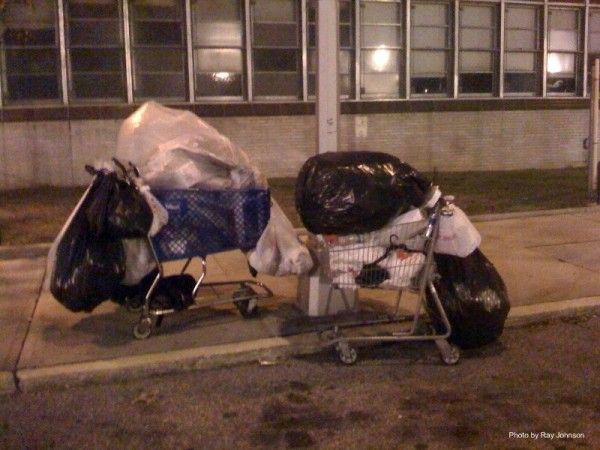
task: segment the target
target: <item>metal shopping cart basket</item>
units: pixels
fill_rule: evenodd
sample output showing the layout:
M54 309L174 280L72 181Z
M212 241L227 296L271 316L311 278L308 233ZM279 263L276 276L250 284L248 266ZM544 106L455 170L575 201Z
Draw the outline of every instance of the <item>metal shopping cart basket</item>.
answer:
M350 304L345 291L362 288L377 289L393 289L398 291L394 314L384 318L372 319L334 326L320 334L327 345L334 346L341 361L346 364L353 364L357 359L357 351L352 344L393 341L434 341L438 348L443 362L447 364L456 364L460 357L460 350L446 341L451 333L451 326L433 283L436 276L433 254L434 244L438 236L440 215L452 215L451 199L439 199L432 208L424 210L420 220L390 225L382 231L358 235L334 237L317 236L316 241L316 252L325 276L330 285L326 306L328 312L333 292L337 290L348 310ZM409 330L366 336L342 336L341 328L389 323L403 322L412 321ZM402 293L407 290L416 293L418 297L414 314L410 316L400 317L399 312ZM441 319L444 330L439 333L433 325L425 321L427 290L433 300L434 313Z
M207 273L206 259L208 255L234 249L249 250L254 248L269 220L270 208L270 195L268 190L255 189L239 190L213 190L174 189L170 190L153 190L154 195L169 213L169 221L155 237L148 239L157 265L158 271L144 297L139 321L133 328L134 336L139 339L147 338L161 323L165 315L177 312L178 308L169 307L165 308L157 307L153 304L153 298L161 281L166 278L163 263L170 261L184 261L180 274L185 274L193 258L199 258L201 265L201 272L189 288L193 304L186 307L188 309L233 301L244 317L251 316L256 310L257 300L273 296L271 290L261 282L251 279L220 282L203 283ZM196 299L201 287L212 288L227 285L238 286L230 298Z

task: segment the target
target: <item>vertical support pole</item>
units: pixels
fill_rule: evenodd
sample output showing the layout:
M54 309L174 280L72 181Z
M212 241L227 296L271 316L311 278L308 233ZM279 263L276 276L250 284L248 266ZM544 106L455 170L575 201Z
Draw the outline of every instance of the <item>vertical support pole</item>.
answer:
M192 35L193 31L192 20L191 0L185 0L185 22L186 52L188 87L188 96L189 102L194 103L195 101L195 80L194 59L194 55Z
M585 6L583 22L584 23L583 44L583 76L582 80L583 84L581 91L584 98L588 95L588 69L589 71L588 62L588 48L590 12L589 0L586 0L586 6Z
M302 100L307 102L308 98L308 28L308 23L307 0L301 0L300 14L301 34L301 47L302 81Z
M499 77L498 92L499 98L504 98L504 70L505 48L505 21L506 7L505 0L501 0L500 7L500 17L499 24L500 28L499 33Z
M360 101L361 97L361 27L361 7L360 0L354 0L354 10L355 32L354 36L355 38L355 62L354 66L355 76L355 99Z
M600 78L600 60L596 58L593 65L592 78L592 89L590 97L590 134L588 140L588 199L590 203L598 203L598 183L597 179L598 175L598 140L599 100Z
M411 0L405 0L405 7L406 8L405 15L405 22L404 20L405 31L405 87L404 85L405 93L404 98L409 100L411 91L411 7Z
M453 87L452 98L458 98L459 82L459 51L460 42L459 38L460 26L460 4L459 0L454 0L454 17L453 26L454 48L453 71Z
M251 0L244 0L245 27L246 67L247 97L248 102L253 102L253 79L252 56L252 48L253 42L252 35L252 29L253 25L252 20L252 8L253 6Z
M68 84L67 56L66 51L66 46L65 13L64 0L58 0L58 8L57 12L58 16L59 40L60 69L61 79L62 101L64 105L68 104L69 93Z
M132 104L134 96L133 94L134 88L133 71L132 56L131 43L130 24L129 15L130 17L129 4L129 0L123 0L123 21L124 27L123 34L124 32L125 62L126 81L127 97L127 103Z
M317 102L317 150L319 154L329 151L337 151L339 146L339 115L340 109L338 76L339 42L339 23L338 0L320 0L317 4Z
M548 43L549 39L548 34L549 26L549 13L548 2L549 1L545 0L543 14L543 48L542 81L542 97L547 97L547 77L548 55Z

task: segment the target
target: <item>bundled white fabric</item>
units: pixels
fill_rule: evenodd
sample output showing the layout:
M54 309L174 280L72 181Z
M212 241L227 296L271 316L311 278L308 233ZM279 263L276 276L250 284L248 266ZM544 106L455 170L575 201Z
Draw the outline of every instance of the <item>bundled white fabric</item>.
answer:
M418 252L410 252L394 251L384 260L379 264L389 271L390 278L384 281L381 286L387 288L404 288L412 285L414 277L419 273L423 266L425 261L425 254Z
M135 238L133 239L123 239L122 242L125 255L125 274L121 284L132 286L137 284L149 273L157 266L153 256L152 251L146 239L142 238Z
M191 112L164 107L156 102L151 101L145 103L122 124L118 137L116 157L123 161L130 161L137 165L143 177L152 187L179 188L199 187L214 189L256 187L267 188L266 180L255 167L251 165L249 158L239 147Z
M270 220L255 248L247 253L247 257L251 266L259 272L279 276L307 273L314 265L309 251L299 240L291 222L285 215L276 201L272 200Z
M452 255L462 257L466 257L481 245L481 236L464 212L457 206L453 204L453 215L447 216L441 215L440 220L439 233L438 238L434 246L434 252Z

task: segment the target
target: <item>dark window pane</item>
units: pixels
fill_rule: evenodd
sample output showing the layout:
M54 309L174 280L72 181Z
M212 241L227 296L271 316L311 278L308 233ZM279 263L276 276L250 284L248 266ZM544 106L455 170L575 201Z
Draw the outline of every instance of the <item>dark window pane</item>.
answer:
M492 93L493 87L493 75L490 73L469 73L467 74L460 74L459 81L459 89L461 93Z
M135 88L136 97L145 97L176 98L183 99L185 94L185 78L183 74L144 74L136 76L136 90Z
M256 71L296 71L298 68L298 54L297 50L267 49L254 49L254 63Z
M182 6L180 0L166 0L162 2L137 0L133 2L133 8L136 18L153 19L177 19L182 17ZM158 4L162 3L162 5Z
M313 24L309 24L308 29L308 46L311 47L316 47L316 26Z
M340 1L339 5L340 11L340 22L345 23L351 23L352 21L352 11L351 2L345 1Z
M101 43L103 45L120 45L121 41L121 28L119 22L115 21L97 21L71 22L69 32L71 45L97 45Z
M145 72L161 72L168 71L183 72L184 68L184 58L183 51L178 48L153 48L151 49L136 49L135 54L135 63L136 71Z
M297 32L295 24L254 24L254 44L258 46L281 47L294 47L298 46Z
M8 49L5 51L6 63L6 70L8 74L40 74L57 73L58 63L58 57L56 49Z
M411 83L411 92L414 94L432 94L447 93L447 79L444 77L428 77L426 78L412 78Z
M536 73L506 73L504 80L504 88L505 92L512 93L536 93L538 89L538 79Z
M351 26L347 25L344 25L340 26L340 31L339 38L340 40L339 45L342 47L351 47L353 44L353 35Z
M575 79L568 77L548 77L547 82L547 93L574 93L576 88Z
M122 70L123 64L123 54L121 49L113 49L101 48L93 49L88 48L84 49L70 49L71 63L71 68L73 72L108 71L114 71L118 72Z
M205 73L197 74L196 81L196 92L198 96L227 96L242 97L242 77L240 74L236 74L225 72L217 72L215 73Z
M72 86L73 92L76 98L124 98L125 89L123 80L121 74L77 74L73 75Z
M256 96L292 96L297 97L299 92L299 78L297 74L283 73L257 73L255 76L255 83L254 85Z
M134 25L134 40L136 44L162 45L175 44L180 44L183 42L182 29L181 23L175 22L136 22Z
M46 45L54 45L56 41L56 34L54 28L29 29L7 28L3 34L4 44L7 45L25 46Z
M54 75L34 76L36 75L27 75L23 76L7 76L7 82L8 86L7 100L11 101L45 99L55 99L59 97L58 81L58 77Z
M119 18L119 0L98 0L94 1L90 0L70 0L68 7L69 14L71 17L82 18L96 18L100 17L105 18Z

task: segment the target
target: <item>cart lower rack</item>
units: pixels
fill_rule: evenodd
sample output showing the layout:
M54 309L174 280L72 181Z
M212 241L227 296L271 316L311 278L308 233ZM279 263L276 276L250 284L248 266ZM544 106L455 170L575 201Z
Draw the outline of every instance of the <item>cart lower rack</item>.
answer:
M207 273L206 257L211 254L236 249L244 251L254 248L269 220L270 206L270 195L268 190L255 189L243 190L190 190L175 189L152 191L155 196L169 213L169 221L155 237L148 240L157 265L158 271L144 297L139 321L133 328L134 336L139 339L147 338L155 328L161 325L164 316L186 309L223 303L233 302L245 318L257 312L257 300L272 297L272 291L260 281L249 279L221 282L203 283ZM164 307L156 298L162 291L172 289L168 284L169 277L165 277L163 262L183 260L180 275L180 291L175 294L182 298L178 305ZM224 299L196 300L201 287L212 288L238 285L230 298ZM201 272L197 279L186 273L193 258L199 258L201 265Z
M328 312L333 292L338 291L347 309L351 308L344 290L356 290L360 288L398 290L395 312L391 317L375 320L356 321L349 325L337 325L321 334L325 344L335 348L341 361L346 364L353 364L357 359L357 352L353 344L368 342L403 341L433 341L438 346L443 363L456 364L460 357L460 350L446 341L451 333L451 326L433 283L436 276L433 249L438 236L440 215L452 215L452 206L449 200L440 198L432 208L426 210L419 220L391 225L380 231L366 234L335 237L317 236L316 250L322 268L330 284L327 306ZM418 294L418 301L413 315L410 330L369 336L344 336L341 331L345 327L351 327L400 322L403 318L398 315L402 293L407 290ZM437 332L435 327L423 321L426 310L427 292L432 300L429 304L437 313L442 322L444 332ZM425 332L422 325L427 325Z

